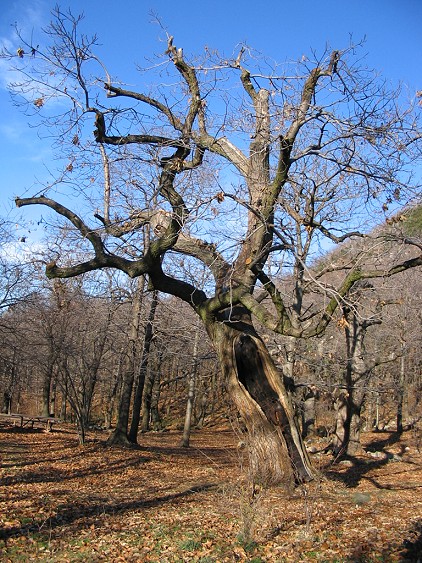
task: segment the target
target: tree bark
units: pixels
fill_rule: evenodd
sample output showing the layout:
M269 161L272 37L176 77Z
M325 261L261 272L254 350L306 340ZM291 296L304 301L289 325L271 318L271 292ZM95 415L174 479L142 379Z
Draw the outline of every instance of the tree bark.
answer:
M124 373L121 393L115 429L107 441L108 445L123 445L127 446L130 445L127 434L130 407L134 378L134 374L131 368Z
M303 401L302 406L302 438L306 438L314 432L315 428L316 408L315 410L316 397L315 393L313 389L307 388L304 393Z
M74 410L76 418L77 430L78 433L79 445L83 446L86 442L86 427L84 421L81 417L79 413Z
M68 387L67 374L65 370L61 370L61 375L59 380L60 384L61 395L60 416L60 420L67 421L67 413L68 391Z
M335 401L336 421L334 433L332 440L333 454L338 457L344 454L349 440L350 428L350 418L348 412L348 397L346 392L342 391Z
M336 427L333 439L333 452L338 458L343 455L354 456L361 450L360 436L361 426L361 412L366 396L366 390L372 371L373 365L371 366L366 362L364 341L367 329L370 324L365 321L360 321L355 313L352 313L350 322L345 327L347 359L345 382L345 388L338 400L337 409Z
M156 310L158 303L158 292L154 290L152 297L144 338L144 344L135 393L133 405L132 419L130 429L128 436L129 441L135 444L137 443L137 436L139 428L143 392L149 361L150 350L154 334L153 328Z
M154 381L152 390L151 399L150 409L151 421L153 430L159 430L162 426L162 422L159 410L159 403L161 387L161 383L160 379L161 377L161 373L158 369L154 377Z
M136 361L138 356L137 351L137 344L139 332L139 321L142 308L144 286L145 284L145 278L141 275L138 279L137 286L133 299L131 324L129 338L129 352L123 377L122 386L115 430L110 436L107 443L114 446L114 444L128 446L131 444L128 437L128 428L130 408L132 393L134 382Z
M153 365L149 367L147 377L145 381L142 399L141 416L140 428L141 432L146 432L150 430L151 426L153 430L159 430L161 427L161 419L159 409L159 405L161 386L161 369L164 351L161 347L156 347Z
M314 477L314 472L302 440L294 417L292 405L281 376L263 342L256 334L251 324L240 323L235 329L221 322L216 322L207 328L219 358L230 396L242 418L247 430L246 440L249 454L249 467L252 479L256 482L265 485L308 481Z
M347 456L354 456L362 451L361 438L361 432L362 422L361 415L363 403L363 399L358 404L354 404L350 422L349 441L347 447Z
M150 369L148 369L143 388L141 409L140 410L140 421L139 428L142 433L147 432L150 427L151 401L154 382L155 377L153 371Z
M12 395L10 391L6 390L3 395L3 402L2 413L10 414L11 412L12 399Z
M332 442L334 455L338 458L345 456L354 456L362 450L360 438L361 430L361 414L363 403L363 399L358 401L344 392L336 403L336 409L337 413L336 420L336 426Z
M150 422L153 422L154 429L160 423L160 419L158 411L158 405L160 385L160 372L163 354L162 350L157 350L154 361L153 367L148 369L148 373L145 381L142 399L140 428L141 432L147 432L150 428Z
M46 417L50 416L50 408L51 388L51 384L53 376L53 371L52 366L44 373L42 387L41 410L41 416Z
M104 411L104 418L103 425L106 430L111 428L116 399L118 395L118 390L122 383L122 370L124 354L124 349L122 349L119 356L115 373L114 380L111 384L111 387L104 400L105 404Z
M400 360L400 365L399 376L397 384L397 411L396 418L397 432L402 434L403 430L403 407L404 401L405 379L405 348L402 343L402 354Z
M190 443L190 439L193 409L195 397L196 376L198 361L199 330L197 328L195 335L192 366L192 370L188 378L188 393L185 417L183 434L181 442L181 447L189 447Z

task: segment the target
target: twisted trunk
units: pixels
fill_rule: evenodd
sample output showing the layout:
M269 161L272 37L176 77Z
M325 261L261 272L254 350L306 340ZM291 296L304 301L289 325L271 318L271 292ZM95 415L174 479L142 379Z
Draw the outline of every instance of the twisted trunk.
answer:
M251 323L242 322L237 325L231 325L220 322L208 323L207 329L219 357L229 394L243 420L247 430L245 438L248 448L250 473L255 482L269 484L299 482L311 480L314 474L308 455L304 447L293 413L293 409L281 376L264 344L255 331Z

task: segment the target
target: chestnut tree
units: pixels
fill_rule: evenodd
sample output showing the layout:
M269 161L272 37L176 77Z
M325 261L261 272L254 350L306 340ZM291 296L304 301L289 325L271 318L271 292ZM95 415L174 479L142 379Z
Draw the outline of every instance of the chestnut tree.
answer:
M323 282L331 269L329 264L315 277L309 269L309 260L323 249L369 232L368 221L412 201L419 189L414 173L421 146L417 110L410 104L401 107L402 92L390 89L374 72L362 66L356 46L309 55L296 64L280 65L258 56L245 45L228 58L208 49L199 57L187 56L168 34L164 53L139 73L139 84L131 89L114 77L97 55L97 39L79 32L83 19L56 9L51 25L35 46L22 37L16 52L4 52L21 76L11 87L16 99L43 129L53 133L65 165L51 186L43 186L35 196L15 199L18 207L41 205L58 214L92 254L88 259L78 260L70 253L55 254L45 268L48 278L68 278L99 269L114 268L132 277L147 276L151 289L174 296L189 304L203 323L217 353L229 394L246 425L252 475L264 482L312 479L313 469L298 429L288 392L260 334L261 328L296 339L319 336L338 313L352 288L360 280L391 275L422 264L421 248L410 238L401 242L414 248L412 256L387 267L383 260L366 270L359 258L345 263L337 286ZM295 282L286 289L277 274L290 270L295 272ZM190 275L190 264L200 265L209 275L197 277ZM149 224L155 236L144 245L144 226ZM325 296L314 307L311 288Z

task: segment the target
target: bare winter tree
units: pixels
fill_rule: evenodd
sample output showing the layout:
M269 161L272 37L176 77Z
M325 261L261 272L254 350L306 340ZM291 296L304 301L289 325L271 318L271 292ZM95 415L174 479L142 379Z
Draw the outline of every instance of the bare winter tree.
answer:
M401 92L388 90L372 71L357 66L353 48L322 53L285 68L254 57L246 45L231 57L221 57L208 51L194 62L167 36L167 48L157 65L146 69L148 83L142 75L141 89L129 90L111 78L95 54L96 41L78 33L80 19L57 9L51 26L37 49L23 39L19 55L4 52L21 72L22 80L12 85L17 100L40 118L40 125L54 127L66 163L55 187L59 191L73 184L90 205L70 208L68 192L65 201L46 193L16 200L17 206L42 205L58 214L82 237L93 257L78 262L56 255L45 269L49 278L67 278L98 269L115 268L131 277L147 275L151 289L175 296L189 304L202 321L216 350L230 396L246 424L252 474L261 481L308 480L314 473L298 430L288 393L259 332L260 326L293 338L308 338L321 334L336 315L343 300L358 280L387 276L422 264L421 248L415 245L412 257L387 268L381 259L372 270L363 269L360 260L349 262L337 287L323 282L327 269L309 280L325 294L321 309L299 309L307 271L292 237L291 218L302 237L309 234L309 248L316 252L325 242L336 243L364 235L368 216L410 201L416 188L412 175L421 137L416 115L412 108L400 109ZM284 264L297 264L300 274L291 299L273 276ZM213 275L204 284L189 276L189 261L199 263ZM143 245L142 227L149 222L155 234L146 250ZM109 175L116 179L102 191L95 178ZM95 122L94 139L89 140L89 122ZM184 262L173 260L176 255L184 256ZM142 86L156 81L147 91Z
M34 270L30 260L24 262L22 249L25 243L25 238L21 237L17 240L11 222L6 219L0 218L0 350L0 392L2 412L9 412L19 407L19 396L24 378L22 371L22 360L18 343L26 338L26 331L21 331L20 324L14 322L14 309L23 309L30 304L36 294L36 284L31 284L30 280L33 276ZM21 257L17 258L18 253Z

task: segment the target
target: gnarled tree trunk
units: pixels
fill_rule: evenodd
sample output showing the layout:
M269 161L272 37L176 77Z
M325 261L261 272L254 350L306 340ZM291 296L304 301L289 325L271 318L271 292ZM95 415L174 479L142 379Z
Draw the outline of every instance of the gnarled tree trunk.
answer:
M312 480L314 473L308 455L304 446L295 420L291 403L280 374L263 342L257 335L252 326L239 323L239 330L221 322L216 322L207 327L220 361L230 396L243 420L247 430L246 442L248 447L250 470L253 480L262 484L290 483L294 480L298 482Z

